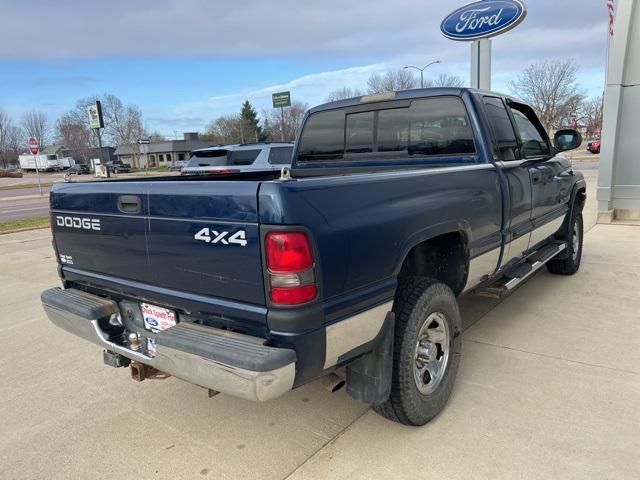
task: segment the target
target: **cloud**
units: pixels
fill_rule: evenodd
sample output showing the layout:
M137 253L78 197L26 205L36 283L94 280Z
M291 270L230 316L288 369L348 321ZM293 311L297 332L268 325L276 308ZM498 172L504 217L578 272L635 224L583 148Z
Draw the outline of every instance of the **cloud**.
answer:
M118 56L310 56L318 55L360 58L373 55L380 58L411 52L424 54L445 49L451 43L441 36L438 29L440 20L465 1L396 0L392 2L372 2L368 0L325 0L321 2L290 0L265 1L261 0L228 1L192 0L113 0L106 2L87 2L83 0L3 0L3 27L0 33L0 58L64 58ZM605 2L576 0L529 0L529 16L517 30L535 41L535 30L542 26L560 35L565 30L591 26L606 20ZM563 45L546 46L544 54ZM29 18L29 35L25 35L24 24ZM604 31L599 42L604 42Z

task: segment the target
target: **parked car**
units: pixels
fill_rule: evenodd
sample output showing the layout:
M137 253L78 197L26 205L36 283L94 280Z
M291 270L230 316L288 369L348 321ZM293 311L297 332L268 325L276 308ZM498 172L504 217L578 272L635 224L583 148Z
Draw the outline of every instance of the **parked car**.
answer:
M587 146L587 150L592 153L594 154L598 154L600 153L601 145L601 141L602 140L599 139L588 142Z
M121 173L131 173L131 166L119 160L112 160L114 161L109 161L105 164L109 169L112 172L116 174Z
M10 165L5 168L0 168L0 177L18 178L22 178L23 174L21 170L14 165Z
M85 174L90 174L90 168L88 164L84 164L78 163L69 168L67 171L68 174L74 174L78 175Z
M577 130L558 130L552 143L531 106L499 94L463 88L436 88L364 96L314 107L304 118L290 171L253 171L224 175L147 178L133 182L113 180L93 184L55 183L51 193L51 224L63 287L46 290L41 298L51 322L104 348L104 362L113 367L129 366L139 381L160 371L217 392L257 401L271 400L316 378L331 376L345 368L347 392L389 419L409 425L423 425L440 412L451 393L462 352L462 323L456 298L469 290L493 296L504 296L545 265L552 274L572 275L581 264L586 181L561 152L579 147L582 140ZM271 148L265 145L204 151L225 154L196 156L205 160L225 158L225 165L197 165L229 168L235 153Z
M172 162L168 168L169 172L181 171L183 167L185 167L187 163L187 161L183 160L177 160L173 162Z
M222 146L210 147L193 151L190 159L180 172L184 175L193 174L225 174L252 171L279 170L284 166L290 166L292 161L293 144L288 142L261 142L259 143L238 144Z

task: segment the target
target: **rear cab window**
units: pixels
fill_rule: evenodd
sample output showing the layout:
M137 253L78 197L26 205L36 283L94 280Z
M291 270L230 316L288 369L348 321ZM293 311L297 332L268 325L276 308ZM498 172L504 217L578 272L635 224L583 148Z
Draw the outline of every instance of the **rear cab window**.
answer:
M417 99L400 103L390 101L387 109L378 105L367 109L366 105L316 112L308 118L301 136L296 159L298 163L366 161L419 159L426 157L468 157L476 154L473 132L465 106L460 97L449 96ZM456 159L452 158L439 163L454 163Z

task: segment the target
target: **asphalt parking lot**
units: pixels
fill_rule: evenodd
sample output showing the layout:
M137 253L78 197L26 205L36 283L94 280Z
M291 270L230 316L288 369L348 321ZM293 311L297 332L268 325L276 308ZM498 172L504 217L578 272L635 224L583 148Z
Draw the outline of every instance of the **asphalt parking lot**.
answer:
M222 395L209 399L205 390L172 378L138 383L129 380L127 370L103 367L100 349L57 329L47 321L38 300L41 291L59 283L47 229L0 236L0 356L2 363L0 370L0 479L136 478L295 479L405 479L409 478L640 479L640 314L636 306L640 293L640 226L595 225L595 170L587 174L590 195L585 215L586 234L582 270L573 277L552 276L543 270L502 302L468 295L460 300L465 327L463 357L457 383L447 409L426 427L415 429L390 423L341 392L332 395L314 382L273 401L259 405Z

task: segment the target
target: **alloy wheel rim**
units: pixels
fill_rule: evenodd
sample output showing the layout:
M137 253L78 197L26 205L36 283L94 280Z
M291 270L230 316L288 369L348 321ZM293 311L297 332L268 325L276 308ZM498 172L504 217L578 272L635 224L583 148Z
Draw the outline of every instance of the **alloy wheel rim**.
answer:
M441 382L446 372L450 350L450 335L448 323L444 314L439 312L434 312L427 317L420 330L414 351L414 363L413 370L416 387L424 396L433 392Z
M573 228L572 239L572 258L575 262L578 256L579 246L579 234L578 227L577 223L575 223Z

